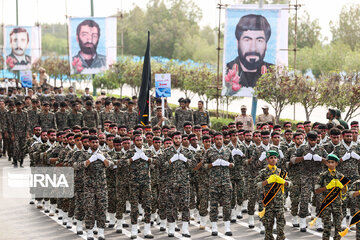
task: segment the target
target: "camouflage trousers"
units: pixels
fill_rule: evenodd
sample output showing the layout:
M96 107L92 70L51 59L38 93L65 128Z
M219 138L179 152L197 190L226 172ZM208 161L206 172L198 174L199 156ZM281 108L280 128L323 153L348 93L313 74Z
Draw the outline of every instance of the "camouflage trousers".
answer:
M68 201L68 217L70 218L74 217L75 213L75 198L73 197L74 198L69 198Z
M284 213L284 208L282 207L280 208L266 208L265 214L263 218L262 219L265 229L265 240L272 240L274 239L273 234L273 229L275 218L276 220L277 228L277 240L284 240L285 238L284 230L286 222L285 220Z
M142 183L130 182L130 197L131 211L130 215L131 219L131 224L137 224L137 220L139 215L138 205L141 204L143 209L144 209L144 222L146 223L150 223L151 217L151 188L150 181L147 181Z
M337 204L331 204L323 211L321 215L323 223L324 223L323 240L327 240L330 238L331 232L331 225L332 227L331 218L331 213L333 217L333 223L335 227L334 240L341 240L341 236L337 233L343 230L341 228L341 223L343 218L341 205Z
M6 152L8 156L10 158L14 157L13 156L14 142L9 138L5 138L3 144L4 142L3 147L3 151L4 155Z
M244 200L244 182L243 178L239 178L241 179L232 179L231 182L233 191L232 192L231 207L232 209L236 207L236 205L242 205L242 204Z
M26 136L23 136L15 135L15 139L13 143L13 155L12 153L13 158L13 162L17 164L18 161L21 164L23 164L24 156L25 158L24 149L26 141Z
M166 208L167 210L168 191L166 186L166 182L164 181L159 181L158 188L159 192L158 199L158 213L161 220L165 220L167 217L167 213Z
M210 221L213 222L217 222L218 218L218 209L219 205L223 207L223 221L230 221L231 209L231 197L232 191L231 182L229 181L228 183L221 185L212 185L210 184L209 188L210 210Z
M159 191L158 184L151 184L152 203L151 204L151 213L154 214L155 214L157 209L158 209L158 201Z
M201 182L198 187L198 195L197 193L198 199L198 204L197 208L199 212L199 215L203 217L207 216L208 212L209 190L209 185L208 181L201 181Z
M259 206L259 211L262 211L263 207L262 202L262 195L263 194L259 193L259 189L258 189L255 181L255 177L251 178L248 178L248 184L247 188L248 190L247 194L248 198L248 214L250 215L254 215L255 211L255 207L256 203L257 202Z
M126 201L128 200L129 192L130 192L128 184L124 184L120 183L121 184L117 184L116 191L117 198L116 213L116 218L118 219L122 219L124 214L126 210Z
M115 186L113 187L108 187L108 210L107 208L108 213L116 213L117 203L116 187Z
M342 214L344 217L347 215L346 211L349 207L351 216L353 216L356 212L356 205L357 205L355 200L354 199L350 197L349 192L348 190L344 196L343 194L342 198L344 199L342 202ZM357 176L346 176L351 180L350 184L358 180L360 178Z
M317 214L319 211L320 205L322 200L320 194L314 194L314 189L315 184L317 180L317 175L312 175L314 176L302 176L300 190L301 188L300 199L300 203L299 216L300 218L304 218L308 216L309 215L308 206L311 200L311 195L313 192L314 196L313 197L313 206L315 205Z
M293 216L297 216L299 211L300 196L301 190L301 181L300 177L295 177L290 179L292 183L292 185L289 190L290 191L291 209L291 215Z
M197 204L197 202L198 198L197 200L198 187L197 182L190 182L190 203L189 208L191 209L195 209Z
M177 210L181 211L182 213L182 222L189 222L190 220L190 213L189 209L190 201L190 184L189 182L187 183L178 184L174 183L168 183L168 194L167 215L167 221L170 223L174 223L177 218Z
M98 182L96 186L86 186L85 184L84 192L85 214L85 221L86 229L93 229L96 220L97 228L105 228L106 215L107 205L108 205L107 200L107 188L106 184Z
M74 215L75 213L75 218L80 221L83 221L84 219L85 213L84 204L84 200L85 194L84 196L84 191L77 191L74 193L75 205L75 210Z

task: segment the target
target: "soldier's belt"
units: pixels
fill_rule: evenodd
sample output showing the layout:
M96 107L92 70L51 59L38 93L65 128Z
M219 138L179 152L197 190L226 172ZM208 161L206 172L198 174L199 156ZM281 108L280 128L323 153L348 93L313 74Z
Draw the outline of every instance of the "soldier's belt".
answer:
M263 201L262 201L265 208L268 204L269 204L280 190L282 186L282 184L277 183L273 183L271 187L267 193L265 194L264 195ZM287 172L282 170L281 171L279 175L281 178L285 179L287 175Z

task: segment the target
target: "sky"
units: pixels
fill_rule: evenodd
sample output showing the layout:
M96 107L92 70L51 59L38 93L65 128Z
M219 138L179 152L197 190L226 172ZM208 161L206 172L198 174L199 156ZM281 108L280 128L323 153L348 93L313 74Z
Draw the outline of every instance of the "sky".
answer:
M62 23L66 22L66 15L76 17L83 17L90 16L90 4L91 0L18 0L19 7L18 11L19 25L32 25L36 22L45 23ZM360 4L360 0L298 0L298 4L302 5L299 11L300 16L304 10L308 11L312 19L318 19L322 29L321 33L323 38L331 39L331 35L329 21L337 21L340 12L343 6L350 4ZM94 4L94 16L102 17L116 14L117 10L129 11L136 5L142 8L146 8L148 0L93 0ZM203 17L200 23L201 26L209 25L214 28L218 23L218 14L217 3L221 0L196 0L195 2L203 12ZM0 21L5 25L16 25L16 0L0 0L1 16ZM222 0L222 4L235 4L240 1L235 0ZM291 0L292 4L296 0ZM224 10L221 15L224 16Z

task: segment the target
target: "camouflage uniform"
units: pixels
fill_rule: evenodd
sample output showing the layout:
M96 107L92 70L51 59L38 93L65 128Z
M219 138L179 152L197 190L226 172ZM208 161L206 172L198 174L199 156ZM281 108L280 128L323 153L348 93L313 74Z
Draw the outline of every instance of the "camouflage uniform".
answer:
M56 123L55 114L51 112L48 112L46 115L44 112L40 112L38 115L38 122L41 127L43 131L46 131L50 129L57 129Z
M50 158L57 158L59 157L59 153L65 148L59 142L55 142L52 146L50 150L49 148L48 151L46 155L47 161L49 164L50 166ZM55 204L57 203L57 199L55 198L50 198L50 204Z
M208 172L203 166L195 173L197 177L198 190L197 195L197 208L201 217L203 217L207 216L208 212L209 191L209 177ZM201 162L205 163L205 156L206 150L203 148L199 149L201 150L196 151L195 155L194 153L194 158L196 162L196 165L200 163Z
M126 124L126 113L122 111L114 111L114 118L115 118L114 122L118 125L122 125Z
M190 220L189 203L190 205L190 180L189 171L195 167L195 161L193 160L193 156L190 150L181 146L176 150L174 146L172 146L164 150L164 154L162 156L164 160L162 162L168 169L168 175L167 184L168 196L167 215L167 219L169 223L173 223L177 218L177 207L182 213L182 222L189 222ZM183 154L187 160L186 162L181 160L176 160L170 164L169 161L176 154Z
M162 151L158 156L157 162L156 166L157 166L159 172L158 183L159 194L158 197L158 213L161 220L165 220L167 218L167 214L166 209L167 209L168 193L168 174L169 176L168 169L168 161L165 157L164 149L162 149Z
M137 124L138 120L138 116L137 112L133 111L134 112L128 112L127 110L125 117L125 122L128 129L134 128Z
M2 140L0 140L0 154L5 153L5 149L4 150L3 147L3 140L4 142L4 148L5 148L5 141L4 134L6 130L6 123L7 125L6 116L6 110L0 110L0 135L2 138Z
M37 109L35 110L31 109L27 111L28 115L29 123L29 129L32 131L35 126L38 125L39 125L38 119L38 115L40 112L41 111Z
M4 129L8 134L8 138L5 138L4 141L4 146L8 155L10 161L10 158L13 158L14 147L14 143L15 142L11 141L11 134L10 134L12 123L11 124L12 119L11 115L16 111L9 112L11 111L7 111L6 114L6 124ZM5 154L5 151L4 152Z
M151 209L152 210L151 213L154 214L158 208L158 204L159 188L158 182L159 176L159 169L157 165L153 164L151 165L150 166L151 185L152 200ZM157 152L153 146L149 148L152 152L154 159L156 159L157 160L159 155L161 154L161 150L160 148Z
M56 124L58 128L59 131L62 131L65 127L69 127L68 126L67 122L68 116L69 113L67 111L63 112L59 111L55 113Z
M81 112L75 112L77 113L70 112L67 117L67 125L71 128L72 128L76 125L79 125L81 128L83 124L83 116Z
M90 111L86 110L85 110L82 112L83 116L83 125L89 128L98 128L99 126L99 117L97 111L93 110Z
M187 121L193 123L193 115L191 110L183 109L179 107L179 108L176 109L175 114L175 119L174 123L178 131L183 131L183 124Z
M23 111L19 112L15 111L14 113L10 115L12 120L8 123L12 124L9 127L9 133L10 135L14 134L14 149L13 156L14 164L17 164L17 160L22 166L25 155L24 149L26 141L26 137L29 130L29 124L28 117L27 113Z
M312 160L305 160L299 163L300 167L301 175L301 188L299 217L304 218L309 215L308 210L308 205L310 202L311 197L311 193L314 192L314 187L318 177L322 171L324 166L321 161L316 161ZM327 154L325 150L322 146L317 145L312 148L309 144L301 145L296 151L294 157L302 157L309 153L313 154L317 154L323 158L327 158ZM318 195L314 195L315 205L313 201L313 206L316 206L316 212L319 212L320 204L321 200Z
M231 209L231 197L232 189L230 175L230 171L229 167L219 166L209 168L209 188L210 208L210 222L217 222L218 218L218 207L219 205L223 207L223 222L230 221ZM219 151L216 147L211 147L205 154L205 168L208 169L208 165L214 162L218 159L222 159L229 162L233 162L232 161L231 151L227 148L223 146Z
M55 94L55 96L54 97L56 102L59 103L66 101L65 100L65 95L61 94Z
M105 111L101 111L99 115L99 127L97 128L102 129L103 132L104 130L104 122L107 120L111 120L109 121L113 122L115 121L115 117L113 111L107 112L104 110Z
M210 122L210 116L208 112L209 111L201 111L197 110L193 112L193 115L194 125L200 125L205 123L206 124L209 126Z
M276 218L277 230L277 240L284 240L285 238L284 230L286 222L284 215L284 194L281 189L266 207L264 216L262 219L265 229L265 240L274 240L273 233L273 229L274 221ZM262 187L262 182L268 179L273 174L279 175L281 171L279 168L272 170L267 167L261 170L260 170L259 174L256 179L257 185L258 187ZM263 193L267 193L270 189L273 184L268 184L263 187Z
M351 182L351 185L349 189L349 195L352 199L352 203L353 201L354 203L355 210L356 212L360 210L360 203L359 198L360 196L357 196L356 199L353 195L355 192L360 191L360 180L358 180L354 182ZM356 224L356 240L359 240L360 238L360 223Z
M75 101L77 97L75 93L69 93L65 96L65 100L70 102Z
M108 196L108 213L116 213L117 204L116 187L116 180L117 170L117 166L112 167L114 168L107 168L106 171L106 177ZM113 149L107 152L110 157L112 158L115 152L115 151L114 147Z
M326 240L330 239L332 221L331 220L331 214L333 217L333 222L335 229L334 240L340 240L341 236L337 233L341 231L341 222L343 218L341 204L342 206L340 194L322 213L321 217L324 224L323 237L322 239ZM317 178L317 182L315 188L325 187L334 179L340 179L344 176L340 172L336 171L335 175L333 175L327 170L320 174ZM324 199L328 195L331 189L327 189L321 194L320 198Z

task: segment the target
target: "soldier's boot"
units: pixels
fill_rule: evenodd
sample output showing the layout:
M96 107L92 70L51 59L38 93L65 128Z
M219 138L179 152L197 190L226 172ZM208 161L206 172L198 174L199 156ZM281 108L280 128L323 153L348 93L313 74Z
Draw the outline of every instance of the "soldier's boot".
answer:
M247 207L248 209L248 200L247 200L245 201L244 201L242 205L242 209L241 212L243 213L247 213L248 212Z
M123 215L122 222L122 227L125 228L130 226L128 225L130 224L126 223L125 218Z
M104 232L104 228L98 228L98 240L105 240Z
M273 234L277 234L277 228L276 219L274 219L273 232Z
M87 240L94 240L94 235L92 230L88 230L87 233Z
M166 225L167 221L165 218L164 220L160 220L160 231L162 232L166 231Z
M189 232L188 225L190 224L187 222L182 222L182 236L188 238L192 237L191 236Z
M78 220L77 219L76 230L76 234L78 235L82 235L83 234L83 230L82 221Z
M225 235L228 236L232 236L232 233L230 227L230 221L226 221L224 222L225 230L224 228L225 232Z
M306 232L306 218L300 218L300 225L299 223L300 227L300 231L302 232Z
M131 211L131 206L129 202L130 201L126 201L126 212L128 215Z
M249 220L248 227L250 228L254 228L255 227L254 222L254 215L249 215Z
M108 227L111 228L113 228L115 225L115 213L109 213L109 223Z
M218 217L218 218L222 218L223 216L223 208L224 207L220 206L218 212L219 212Z
M50 204L50 207L49 216L54 216L55 214L55 207L56 209L55 204Z
M136 224L132 224L131 227L131 239L136 239L138 234L138 225Z
M60 208L58 214L58 220L62 220L63 218L63 212Z
M38 201L36 201L36 206L38 209L42 209L43 207L42 200Z
M62 224L66 226L68 221L67 212L63 212Z
M347 208L346 211L346 217L348 220L351 216L351 213L349 208Z
M298 216L292 216L292 223L293 227L299 227L299 225Z
M71 229L73 225L72 223L72 219L68 217L66 217L67 219L66 227L67 229Z
M154 237L151 232L151 228L150 230L151 224L149 223L145 223L144 228L144 238L149 239L155 238Z
M155 214L151 214L151 221L150 219L151 227L154 223L155 219Z
M262 222L260 220L259 230L260 228L260 234L265 234L265 228Z
M341 228L344 230L347 226L347 221L346 217L344 217L341 223Z
M321 218L317 218L315 225L316 229L318 232L322 232L323 230L323 226L322 219Z
M210 235L214 236L217 236L218 234L217 222L211 222L212 234Z
M44 211L45 213L49 213L50 211L50 201L48 200L49 201L45 201L44 207Z
M180 229L175 221L175 231L178 232L180 231Z
M201 230L205 230L206 225L207 221L207 217L206 216L204 217L201 216L200 219L200 225L199 229Z
M157 225L160 225L161 221L159 214L156 213L155 215L156 215L155 219L156 217L156 220Z
M243 218L242 213L241 205L237 205L236 211L237 219L242 219Z
M144 210L141 205L140 203L138 206L139 216L138 221L143 221L144 214Z
M171 222L173 223L169 223L168 233L168 237L174 237L175 233L175 222Z
M97 224L96 220L93 228L94 229L92 229L94 234L97 234L98 232Z
M35 194L31 194L31 198L30 199L29 204L34 204L35 202Z
M123 218L121 219L117 219L117 224L115 230L116 228L116 233L122 233L123 223Z
M231 210L231 223L236 223L236 212L235 208Z
M194 216L195 209L190 209L190 220L195 220L195 214Z

